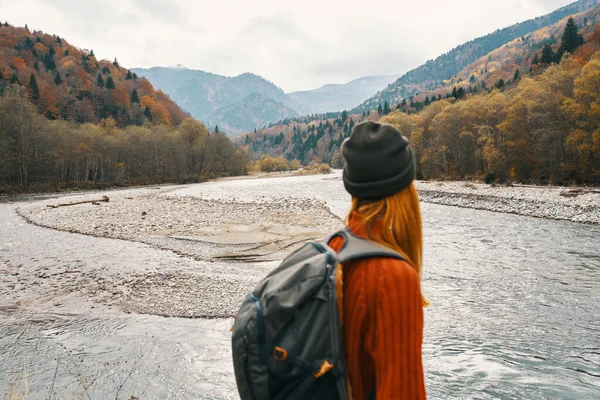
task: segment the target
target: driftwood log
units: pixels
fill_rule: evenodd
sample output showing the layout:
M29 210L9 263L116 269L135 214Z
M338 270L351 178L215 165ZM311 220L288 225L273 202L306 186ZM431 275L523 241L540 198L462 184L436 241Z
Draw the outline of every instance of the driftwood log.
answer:
M109 202L109 198L108 196L104 196L100 199L88 200L75 202L67 203L62 203L51 205L46 205L51 208L55 208L75 205L88 203L97 204L101 202Z
M585 188L582 188L578 189L574 189L566 191L561 192L560 195L564 197L576 197L579 195L591 193L598 194L600 194L600 190L589 189Z

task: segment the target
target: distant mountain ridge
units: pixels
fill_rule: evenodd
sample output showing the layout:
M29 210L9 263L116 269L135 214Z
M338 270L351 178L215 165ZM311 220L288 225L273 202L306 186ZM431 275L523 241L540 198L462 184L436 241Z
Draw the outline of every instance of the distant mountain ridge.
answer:
M283 103L287 102L287 98L284 92L277 86L258 75L247 73L231 78L198 70L192 70L178 66L177 68L167 67L155 67L147 69L135 68L132 71L146 78L169 95L185 110L212 127L218 125L229 129L228 133L237 133L241 131L251 130L277 120L297 115L296 112L286 107ZM267 107L271 112L266 112L256 109L256 98L250 97L255 94L282 104L278 113L271 101ZM250 115L252 107L257 115L270 115L274 120L253 119ZM246 112L241 114L231 112L235 107ZM237 115L239 119L226 119L225 115ZM248 121L256 121L256 125Z
M446 80L451 78L464 68L490 52L515 39L547 26L553 25L568 16L590 9L599 4L600 0L580 0L546 15L542 16L498 30L492 33L465 43L405 74L396 81L352 110L352 112L359 112L377 109L379 104L383 105L386 100L390 104L394 104L428 90L434 90Z
M199 70L188 69L180 65L174 67L153 67L148 69L134 68L132 71L146 78L166 93L184 109L213 128L216 124L227 133L232 134L246 132L285 119L302 115L332 111L340 111L354 107L370 95L385 87L399 76L378 76L358 78L346 84L329 84L313 90L284 93L282 89L260 76L250 73L246 73L233 77L228 77Z
M292 92L288 94L296 108L302 115L318 113L333 112L341 111L352 108L359 104L368 96L390 84L400 77L400 74L388 76L371 76L358 78L345 84L328 84L313 90Z

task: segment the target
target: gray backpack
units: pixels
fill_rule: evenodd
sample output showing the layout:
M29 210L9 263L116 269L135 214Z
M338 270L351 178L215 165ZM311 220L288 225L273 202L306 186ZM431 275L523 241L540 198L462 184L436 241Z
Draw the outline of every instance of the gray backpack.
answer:
M242 400L347 399L347 381L342 330L336 298L336 270L342 262L369 257L388 257L404 260L401 255L387 248L357 237L346 229L332 235L323 241L307 243L286 257L278 267L262 280L242 304L234 323L232 341L234 368L239 393ZM344 244L340 252L336 253L327 245L334 236L343 236Z

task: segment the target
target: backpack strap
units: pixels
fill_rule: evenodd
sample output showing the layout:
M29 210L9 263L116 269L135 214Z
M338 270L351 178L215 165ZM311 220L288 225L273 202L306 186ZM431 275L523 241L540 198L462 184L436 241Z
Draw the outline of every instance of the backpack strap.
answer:
M340 236L345 240L342 249L337 254L340 263L343 262L364 258L375 257L382 257L398 259L404 261L406 261L404 257L397 252L393 250L368 240L354 235L347 227L334 233L326 238L323 242L327 245L334 237Z

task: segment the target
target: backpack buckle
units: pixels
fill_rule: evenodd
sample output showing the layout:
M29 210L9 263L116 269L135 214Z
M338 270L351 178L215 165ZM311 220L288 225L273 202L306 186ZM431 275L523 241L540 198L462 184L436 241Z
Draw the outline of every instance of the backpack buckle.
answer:
M324 360L318 371L313 374L316 378L320 378L333 368L334 368L334 364L329 363L327 360Z
M275 347L273 351L273 358L279 361L284 361L288 358L288 354L286 350L280 347Z

